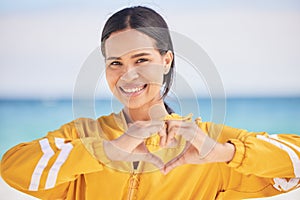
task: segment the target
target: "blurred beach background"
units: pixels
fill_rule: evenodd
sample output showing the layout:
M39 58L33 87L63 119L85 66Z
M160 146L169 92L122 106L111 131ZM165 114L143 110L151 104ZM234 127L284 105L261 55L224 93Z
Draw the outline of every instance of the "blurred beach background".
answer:
M194 0L181 2L152 0L148 1L107 1L90 1L74 0L70 1L0 0L0 157L13 145L43 137L50 131L57 129L62 125L74 119L72 96L77 77L84 62L93 50L98 46L102 28L106 19L114 12L126 6L139 5L149 6L163 15L172 30L187 36L204 49L213 62L221 78L226 96L226 104L223 123L229 126L260 132L300 134L300 2L296 0L235 1L231 0L227 1L215 0L202 2ZM182 75L190 87L190 94L184 88L178 89L176 95L181 101L171 96L166 100L179 114L195 113L195 104L197 109L197 116L201 116L203 121L211 121L214 107L205 80ZM121 106L111 102L111 97L103 76L99 76L99 81L95 93L95 117L119 111ZM11 188L0 178L0 195L2 200L27 199L34 199ZM187 62L179 58L176 67L179 74L189 73ZM300 199L300 190L269 199ZM182 111L181 105L186 105Z

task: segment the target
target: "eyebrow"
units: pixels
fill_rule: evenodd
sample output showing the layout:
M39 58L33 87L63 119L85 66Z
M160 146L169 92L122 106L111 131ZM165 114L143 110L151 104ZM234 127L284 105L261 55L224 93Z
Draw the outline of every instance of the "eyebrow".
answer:
M138 53L140 54L135 54L131 56L131 58L135 58L143 56L147 56L151 54L149 53Z
M137 58L138 57L152 55L149 53L137 53L139 54L135 54L130 57L132 58ZM121 60L121 57L109 57L105 60Z

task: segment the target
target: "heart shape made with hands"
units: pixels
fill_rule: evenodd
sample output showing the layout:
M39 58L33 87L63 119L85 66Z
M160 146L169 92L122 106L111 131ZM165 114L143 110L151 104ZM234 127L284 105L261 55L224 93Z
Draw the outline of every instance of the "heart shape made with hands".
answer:
M198 126L197 123L191 121L191 116L181 117L178 115L170 115L168 119L157 121L137 122L130 126L124 134L125 127L120 127L121 121L116 121L122 119L114 117L100 118L98 120L84 119L78 120L75 124L81 140L88 151L105 166L119 171L132 172L133 168L133 162L140 162L136 171L143 172L155 171L159 169L162 173L166 173L178 166L189 163L194 164L204 162L201 158L209 154L216 142L208 137Z
M190 119L182 118L177 119L172 118L168 119L155 121L155 120L143 122L136 122L128 128L125 134L123 134L117 142L113 141L113 145L106 146L106 152L112 161L145 161L142 163L148 163L143 165L142 170L145 171L160 169L163 173L167 173L172 169L180 165L187 164L199 164L205 162L204 157L209 154L216 142L207 136L199 127L196 122L192 122ZM152 167L148 167L151 162Z
M164 173L168 173L172 169L180 165L187 164L197 164L204 162L204 158L209 154L216 142L210 138L200 129L196 123L189 120L179 120L169 119L171 120L157 121L152 121L151 123L143 124L146 122L140 122L129 127L127 134L134 139L131 140L133 149L129 149L126 159L131 159L131 161L137 160L138 161L144 161L152 164L158 168ZM127 136L126 141L130 140Z

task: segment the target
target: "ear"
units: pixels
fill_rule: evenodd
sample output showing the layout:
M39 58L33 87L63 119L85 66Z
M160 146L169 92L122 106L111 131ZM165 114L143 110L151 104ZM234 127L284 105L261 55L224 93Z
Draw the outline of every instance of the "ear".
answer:
M174 56L172 52L169 50L164 54L163 58L164 66L164 74L168 74L169 70L170 72L171 65L173 61Z

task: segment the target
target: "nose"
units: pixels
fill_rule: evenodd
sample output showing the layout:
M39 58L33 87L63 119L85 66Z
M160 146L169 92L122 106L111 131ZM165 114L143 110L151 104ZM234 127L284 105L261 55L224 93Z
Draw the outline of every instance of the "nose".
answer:
M136 68L134 67L132 68L128 67L125 72L121 77L120 79L124 81L129 82L138 78L139 76L139 75Z

